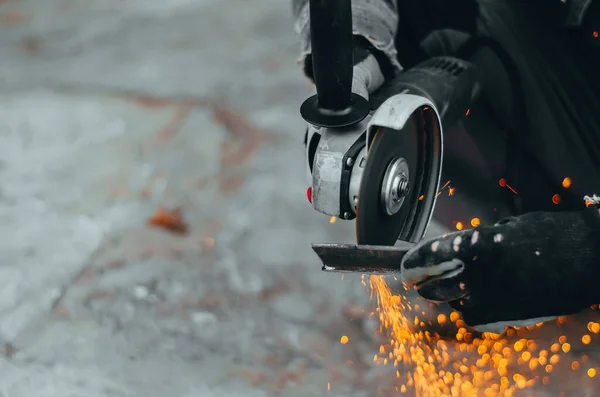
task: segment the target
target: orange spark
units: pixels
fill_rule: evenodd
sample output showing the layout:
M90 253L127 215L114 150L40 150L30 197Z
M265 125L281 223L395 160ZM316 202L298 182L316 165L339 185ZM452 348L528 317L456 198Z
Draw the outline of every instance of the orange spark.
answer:
M548 385L550 379L548 378L550 377L545 376L544 378L543 376L542 382L544 385Z
M451 196L455 193L454 192L455 189L449 186L451 182L449 179L440 189L438 193L436 194L436 198L440 196L444 190L444 189L448 188L448 195ZM418 199L421 200L421 198Z
M437 320L440 325L442 325L446 323L447 319L446 315L445 315L442 313L437 316Z
M502 187L505 187L512 191L514 194L518 194L518 192L507 183L505 178L501 178L499 181L499 185Z
M471 225L474 227L476 227L480 225L480 219L475 217L471 219Z
M457 312L455 311L450 314L450 318L451 322L455 323L459 320L460 316L461 315Z
M598 38L599 37L599 33L596 31L593 32L593 37Z
M465 114L467 116L469 116L471 110L472 109L468 108Z
M561 198L559 194L554 194L552 197L552 202L557 205L560 204L561 200Z
M456 223L456 229L460 231L461 230L463 230L463 226L464 228L462 221L461 223L460 221Z
M582 338L582 343L586 345L591 343L591 336L589 335L584 335Z
M334 216L332 216L329 221L330 224L332 224L336 223L337 218Z
M570 187L572 183L571 178L567 177L565 177L562 182L562 187L566 189Z
M568 338L564 335L561 335L558 340L560 344L562 344L566 343L567 339Z

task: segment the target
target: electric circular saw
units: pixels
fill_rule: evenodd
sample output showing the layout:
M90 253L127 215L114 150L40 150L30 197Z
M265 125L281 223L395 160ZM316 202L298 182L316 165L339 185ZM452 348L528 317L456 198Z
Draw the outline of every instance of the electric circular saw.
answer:
M401 73L370 96L369 101L351 92L353 65L351 0L309 0L313 74L317 93L301 105L301 115L309 124L306 149L310 178L309 199L316 211L345 220L355 220L357 245L314 244L313 248L322 259L325 270L376 271L375 264L383 271L392 270L381 259L388 255L399 268L398 254L407 248L392 249L398 240L416 244L423 236L432 216L440 183L443 155L443 126L457 122L464 114L477 90L475 67L468 62L452 57L436 57Z

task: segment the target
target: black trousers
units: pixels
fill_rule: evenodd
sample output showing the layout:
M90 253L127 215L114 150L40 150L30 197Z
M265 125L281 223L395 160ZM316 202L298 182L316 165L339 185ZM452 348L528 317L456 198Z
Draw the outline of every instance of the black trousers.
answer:
M581 29L567 29L561 24L564 13L561 1L469 0L400 0L400 23L397 44L400 62L407 68L430 56L453 55L472 60L478 67L483 95L473 103L468 115L457 125L444 127L444 182L449 181L453 191L447 188L439 197L435 218L447 225L467 222L476 216L483 222L494 222L507 216L534 211L560 211L580 209L585 206L582 196L593 193L600 194L600 38L594 37L594 31L600 31L600 5L597 0Z

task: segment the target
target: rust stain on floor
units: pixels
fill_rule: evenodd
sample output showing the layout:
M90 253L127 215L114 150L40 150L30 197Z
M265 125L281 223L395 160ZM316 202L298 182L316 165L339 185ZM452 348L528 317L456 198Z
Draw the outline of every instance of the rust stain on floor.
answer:
M148 221L148 225L170 231L174 233L183 235L188 233L189 227L183 217L182 208L178 208L171 210L160 205Z
M236 192L243 184L246 178L246 173L243 166L248 164L252 159L257 150L266 142L270 134L257 128L250 123L245 115L240 112L225 106L215 106L213 109L213 116L216 122L224 126L228 133L227 137L223 141L221 145L221 164L222 168L218 178L218 180L221 192L225 194Z
M195 98L167 97L157 96L146 94L132 94L130 95L125 95L125 98L132 101L142 108L149 109L159 109L169 107L176 107L185 106L193 108L197 108L205 106L209 104L208 101Z
M175 113L167 124L160 130L156 136L156 141L161 143L172 140L182 129L187 121L193 107L191 104L186 103L179 106Z
M33 19L33 15L15 11L11 12L0 13L0 25L11 26L23 24L29 22Z

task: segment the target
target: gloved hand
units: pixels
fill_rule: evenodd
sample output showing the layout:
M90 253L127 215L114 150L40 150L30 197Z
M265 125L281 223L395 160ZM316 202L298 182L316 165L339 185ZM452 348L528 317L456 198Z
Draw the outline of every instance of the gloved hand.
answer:
M474 229L455 232L419 243L403 259L401 274L404 282L415 287L423 298L438 302L448 302L456 310L462 313L465 322L481 331L502 333L506 326L526 326L553 319L561 315L573 314L600 301L600 215L597 207L593 206L581 211L548 213L544 212L532 213L507 219L492 226L481 226Z
M352 91L368 100L369 94L380 88L387 78L391 77L394 73L390 62L385 56L377 50L362 36L354 36L353 43L353 60L354 64L353 71L353 76ZM313 79L311 58L309 54L306 59L304 67L304 72L311 80Z
M352 91L368 100L369 94L377 90L385 82L385 77L382 71L380 64L375 56L375 49L363 38L359 36L354 38L354 54L353 52L354 61ZM383 58L379 57L380 61Z

